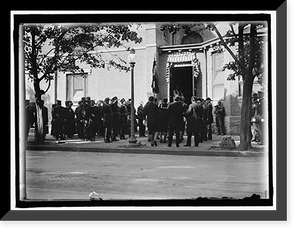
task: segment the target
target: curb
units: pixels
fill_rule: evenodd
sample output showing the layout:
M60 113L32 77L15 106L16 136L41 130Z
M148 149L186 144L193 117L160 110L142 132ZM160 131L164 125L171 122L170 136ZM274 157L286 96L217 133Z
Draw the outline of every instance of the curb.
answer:
M211 150L200 150L196 151L186 150L177 150L163 149L135 148L137 147L132 148L126 147L128 148L121 148L115 147L117 148L89 147L61 147L45 145L27 145L25 150L58 151L82 152L117 153L141 154L153 154L170 155L193 156L212 156L235 157L261 157L267 154L266 152L239 151Z

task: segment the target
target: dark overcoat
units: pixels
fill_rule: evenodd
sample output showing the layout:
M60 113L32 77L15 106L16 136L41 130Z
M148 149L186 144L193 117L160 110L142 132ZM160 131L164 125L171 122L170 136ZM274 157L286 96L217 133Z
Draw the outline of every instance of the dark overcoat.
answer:
M183 123L183 120L184 108L181 102L176 101L176 102L171 103L168 108L168 112L169 120L168 125L170 126L177 127L181 127Z
M151 102L150 102L146 104L144 108L144 115L147 116L147 124L158 124L158 118L159 110L157 105Z

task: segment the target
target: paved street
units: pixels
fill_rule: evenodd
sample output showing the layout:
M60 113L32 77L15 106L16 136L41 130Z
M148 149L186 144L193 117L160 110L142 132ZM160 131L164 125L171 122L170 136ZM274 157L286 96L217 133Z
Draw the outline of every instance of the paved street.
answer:
M88 199L89 192L96 191L104 199L158 199L210 197L226 197L242 198L256 193L264 197L268 186L268 156L254 157L231 157L209 156L169 155L142 154L93 152L47 151L36 151L26 150L27 199Z

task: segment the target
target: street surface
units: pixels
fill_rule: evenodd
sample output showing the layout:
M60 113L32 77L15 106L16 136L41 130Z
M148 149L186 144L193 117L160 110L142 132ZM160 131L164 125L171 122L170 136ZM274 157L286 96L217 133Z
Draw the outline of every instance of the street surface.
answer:
M250 196L255 193L265 197L265 191L269 189L268 180L268 156L256 157L231 157L209 156L167 155L116 153L84 152L52 151L32 151L26 150L26 165L27 199L89 199L89 194L93 191L97 192L104 199L179 199L203 197L225 197L242 198Z

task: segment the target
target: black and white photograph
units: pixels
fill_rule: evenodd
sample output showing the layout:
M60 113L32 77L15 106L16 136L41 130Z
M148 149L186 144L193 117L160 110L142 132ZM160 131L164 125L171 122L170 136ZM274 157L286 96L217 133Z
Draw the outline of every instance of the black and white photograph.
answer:
M16 154L13 163L15 167L14 196L16 208L73 207L82 207L104 209L119 208L200 209L246 209L269 210L276 209L276 185L275 118L276 71L274 66L276 51L276 30L273 12L222 14L164 14L112 13L86 12L66 14L59 12L42 12L38 15L24 12L15 14L14 37L15 87L18 106L15 110Z

